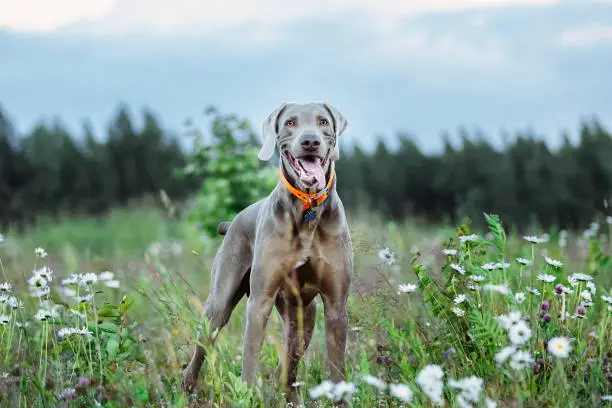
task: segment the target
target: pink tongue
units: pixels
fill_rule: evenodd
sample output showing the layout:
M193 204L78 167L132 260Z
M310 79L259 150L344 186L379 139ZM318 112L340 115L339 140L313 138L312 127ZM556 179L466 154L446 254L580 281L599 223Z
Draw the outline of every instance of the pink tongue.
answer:
M312 161L300 160L300 163L305 171L301 171L300 178L304 183L311 185L315 185L319 189L323 189L325 186L325 177L320 157L316 159Z

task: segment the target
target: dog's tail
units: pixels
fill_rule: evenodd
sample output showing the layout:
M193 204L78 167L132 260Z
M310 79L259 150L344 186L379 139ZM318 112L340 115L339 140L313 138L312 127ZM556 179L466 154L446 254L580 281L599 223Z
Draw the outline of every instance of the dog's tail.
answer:
M229 221L223 221L219 223L218 226L217 230L219 234L225 236L230 226L231 222Z

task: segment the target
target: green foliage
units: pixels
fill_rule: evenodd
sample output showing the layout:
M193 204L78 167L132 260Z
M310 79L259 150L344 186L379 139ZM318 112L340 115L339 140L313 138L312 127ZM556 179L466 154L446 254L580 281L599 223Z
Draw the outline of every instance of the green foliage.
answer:
M220 221L231 220L244 208L269 194L277 182L277 174L275 169L269 166L262 167L257 157L258 149L254 145L255 136L248 122L234 115L222 115L214 106L206 109L206 114L212 117L210 128L211 140L205 143L203 136L197 128L189 130L193 140L193 152L181 175L194 174L205 178L197 194L194 206L191 211L190 218L198 223L203 231L212 237L217 235L217 226Z

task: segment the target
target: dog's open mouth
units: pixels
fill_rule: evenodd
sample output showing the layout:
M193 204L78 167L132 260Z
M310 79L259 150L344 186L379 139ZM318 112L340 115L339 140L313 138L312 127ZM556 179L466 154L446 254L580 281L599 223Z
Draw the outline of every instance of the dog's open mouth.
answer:
M319 190L323 189L326 183L324 170L325 160L319 156L313 155L307 155L297 158L293 157L288 151L285 151L285 155L296 172L300 181L309 187L315 187Z

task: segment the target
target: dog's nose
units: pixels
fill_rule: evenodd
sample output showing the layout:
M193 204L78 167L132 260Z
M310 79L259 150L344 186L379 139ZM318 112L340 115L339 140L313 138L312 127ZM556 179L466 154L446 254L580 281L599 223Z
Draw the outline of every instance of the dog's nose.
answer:
M300 144L304 150L313 150L319 147L321 143L321 138L314 134L305 134L301 136L300 140Z

